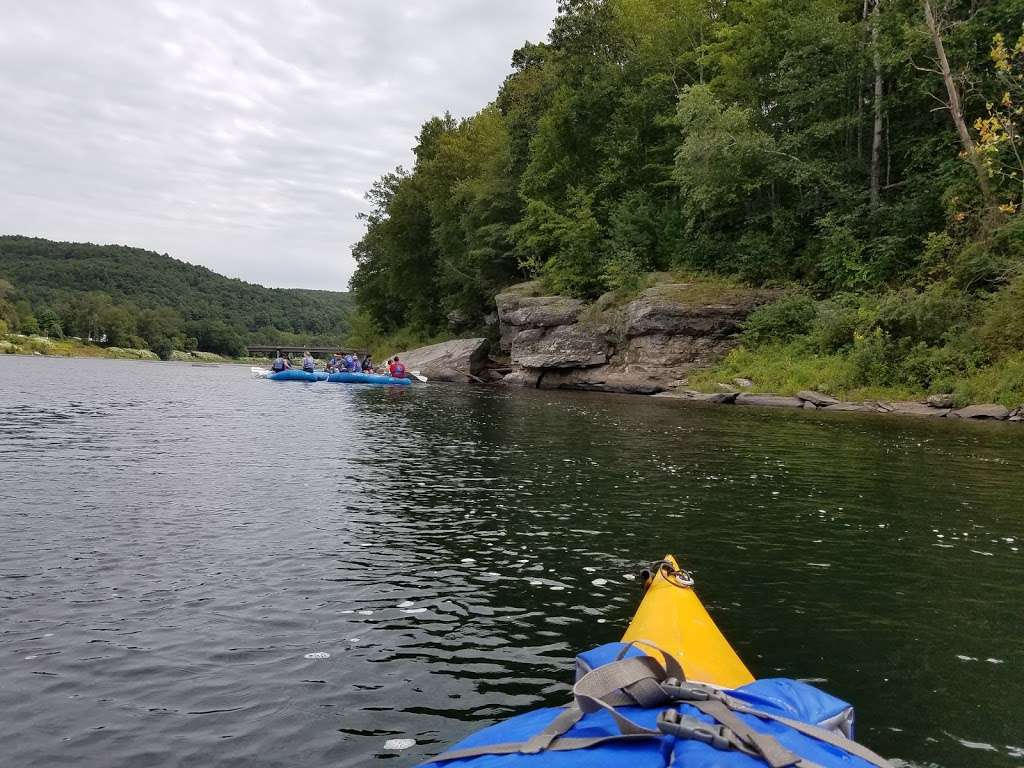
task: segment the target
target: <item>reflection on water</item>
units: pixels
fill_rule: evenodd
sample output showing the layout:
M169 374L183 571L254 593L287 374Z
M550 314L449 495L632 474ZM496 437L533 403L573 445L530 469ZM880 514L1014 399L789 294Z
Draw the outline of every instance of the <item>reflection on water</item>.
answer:
M619 635L638 599L637 565L675 551L695 570L703 599L755 674L808 678L858 705L861 741L915 765L1014 766L1022 760L1024 649L1021 639L1024 433L1018 427L694 406L650 399L429 385L406 390L254 380L245 368L0 357L0 751L11 766L355 766L390 756L393 765L412 765L479 724L567 697L574 653Z

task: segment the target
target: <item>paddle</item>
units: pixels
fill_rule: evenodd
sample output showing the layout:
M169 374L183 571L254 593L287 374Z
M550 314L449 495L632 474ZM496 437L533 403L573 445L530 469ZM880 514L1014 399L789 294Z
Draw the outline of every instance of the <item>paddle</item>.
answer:
M427 383L429 379L425 376L422 376L419 371L409 371L410 374L419 381L423 383Z

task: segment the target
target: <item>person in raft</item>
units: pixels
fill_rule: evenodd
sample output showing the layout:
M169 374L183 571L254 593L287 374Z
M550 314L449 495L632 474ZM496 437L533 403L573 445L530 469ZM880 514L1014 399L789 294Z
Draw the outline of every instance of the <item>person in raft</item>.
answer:
M341 353L333 353L327 364L327 371L330 373L338 372L343 366L343 359Z
M315 371L315 361L308 350L305 350L303 356L302 367L303 371L311 373Z
M362 371L369 373L373 373L374 369L370 353L366 354L361 363Z
M393 362L389 368L390 375L395 378L402 379L407 378L406 369L404 363L402 363L397 355L394 358Z
M288 370L292 367L287 357L282 356L280 350L277 350L275 359L272 364L272 371L276 373Z

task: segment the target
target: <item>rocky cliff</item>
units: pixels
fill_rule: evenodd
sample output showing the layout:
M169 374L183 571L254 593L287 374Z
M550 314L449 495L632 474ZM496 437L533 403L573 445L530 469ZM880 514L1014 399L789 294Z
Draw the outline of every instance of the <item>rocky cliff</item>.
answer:
M741 322L758 306L777 298L778 291L715 287L697 282L661 284L645 290L639 297L619 307L606 296L591 305L564 297L526 296L513 291L496 296L501 351L509 355L513 370L502 381L510 385L652 394L679 384L693 368L706 366L736 345Z

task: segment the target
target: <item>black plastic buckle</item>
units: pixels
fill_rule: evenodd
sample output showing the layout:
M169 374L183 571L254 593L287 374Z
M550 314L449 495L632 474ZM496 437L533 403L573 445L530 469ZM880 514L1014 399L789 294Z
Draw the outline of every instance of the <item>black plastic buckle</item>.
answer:
M684 715L673 709L667 709L660 714L657 723L657 728L662 732L683 739L699 741L719 750L728 750L733 748L735 741L735 734L724 725L707 723L688 715Z
M661 683L661 686L667 696L676 701L706 701L717 697L717 691L711 688L698 684L678 680L674 678L669 678Z

